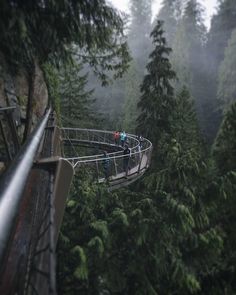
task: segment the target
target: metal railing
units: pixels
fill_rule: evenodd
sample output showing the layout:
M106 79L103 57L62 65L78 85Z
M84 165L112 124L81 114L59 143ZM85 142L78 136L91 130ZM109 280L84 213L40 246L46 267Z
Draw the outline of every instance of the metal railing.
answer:
M2 266L9 243L10 238L12 230L14 227L16 217L19 212L19 208L22 194L24 190L26 182L33 164L36 153L42 137L50 112L50 110L48 110L45 116L28 140L21 150L15 160L4 175L0 183L0 214L1 218L0 227L0 265Z
M69 143L72 149L76 150L78 154L77 145L81 145L87 142L96 149L97 146L102 151L94 155L78 156L80 155L73 156L65 154L65 158L72 163L74 169L78 169L82 166L86 165L91 170L98 182L102 182L107 180L111 183L123 178L125 183L127 178L133 177L137 177L145 171L149 167L152 150L152 144L147 138L143 138L141 144L139 141L137 136L131 134L127 134L127 140L129 144L130 152L129 156L124 155L123 146L115 144L112 131L104 131L92 129L62 128L62 138L64 142ZM111 152L108 152L105 158L102 150L109 150L111 147L115 150ZM104 163L108 161L108 167Z
M35 160L39 157L50 157L52 153L52 140L53 128L46 128L51 125L54 119L50 114L51 110L49 109L41 121L30 136L24 146L20 149L19 153L3 176L0 183L0 214L1 218L0 229L0 294L11 294L56 294L55 279L55 252L54 229L54 207L53 200L54 178L54 169L51 167L35 166Z

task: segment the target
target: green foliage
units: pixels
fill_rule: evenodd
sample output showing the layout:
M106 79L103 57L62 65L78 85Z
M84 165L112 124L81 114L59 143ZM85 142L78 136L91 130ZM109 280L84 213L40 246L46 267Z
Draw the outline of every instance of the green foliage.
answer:
M59 86L60 84L58 72L51 64L47 63L43 65L43 71L45 79L47 86L48 91L49 99L52 104L52 106L55 111L57 115L58 120L60 123L60 114L61 116L60 107L60 95Z
M174 292L177 294L203 294L204 283L208 278L214 267L215 261L220 259L220 255L223 247L223 243L220 230L214 225L211 227L209 220L208 211L212 206L212 202L206 203L208 188L208 177L206 168L208 168L202 159L203 151L195 115L192 102L188 91L184 88L177 96L175 103L169 111L169 115L166 119L170 127L169 131L162 129L162 137L159 136L158 149L154 150L154 156L156 160L152 168L151 174L146 177L145 182L146 186L145 191L155 203L152 204L154 213L151 216L152 222L152 234L148 235L151 242L145 242L145 246L152 255L153 261L151 262L159 279L154 278L149 273L149 280L158 283L157 290L161 293L171 294ZM157 237L153 238L156 232ZM160 107L161 103L155 107ZM166 98L163 94L162 99Z
M229 171L235 171L236 169L236 103L234 103L226 114L219 132L214 145L213 153L215 157L218 168L221 173L226 173Z
M106 188L99 187L96 185L90 171L84 170L75 177L69 200L68 200L63 224L59 239L58 248L58 274L59 294L78 294L79 291L83 294L93 294L103 290L103 282L105 279L104 274L105 270L104 265L110 244L111 234L109 216L110 214L115 216L119 219L118 211L115 209L117 204L116 197L109 197Z
M81 128L85 126L88 127L95 121L94 114L92 110L94 101L91 98L92 91L86 90L87 76L88 75L82 74L82 65L74 63L67 65L60 69L59 74L59 88L61 103L61 107L62 121L64 126L71 127L76 127L80 126Z
M76 279L86 279L88 274L87 273L88 270L87 269L86 256L83 249L79 246L74 246L70 251L70 252L75 260L76 260L76 266L75 270L73 274L74 275Z
M107 63L117 57L116 61L110 66L120 74L126 66L127 58L127 51L125 41L123 38L123 24L121 16L104 1L61 1L60 3L53 1L34 1L32 4L27 1L3 1L1 6L0 25L1 33L0 37L1 51L9 65L26 67L26 63L31 63L34 59L38 60L40 64L50 60L58 64L65 60L69 60L73 51L70 46L72 44L77 45L80 50L84 50L90 54L85 58L94 64L96 70L96 65L100 65L104 67L108 66ZM100 61L93 56L99 52L105 54L105 58Z
M163 23L157 20L157 23L151 34L155 48L149 57L150 61L146 67L148 72L145 76L141 88L142 95L138 105L140 112L138 119L138 132L140 132L149 138L153 143L155 148L160 138L162 133L166 132L170 129L169 122L170 109L174 106L173 88L171 82L175 77L175 72L171 69L171 65L167 56L171 53L171 48L167 47L165 38L163 36L164 32L162 28Z
M229 294L235 294L236 288L234 278L236 274L235 271L236 255L235 251L236 237L234 229L236 225L235 213L236 207L235 192L236 188L235 143L235 125L236 113L235 102L225 115L223 122L213 147L213 157L215 161L216 168L214 181L210 184L208 194L213 194L215 201L215 210L211 211L211 219L220 229L222 233L223 242L223 250L219 260L218 260L213 274L210 274L210 279L215 278L215 285L218 289L214 289L215 294L221 294L222 290L228 290Z

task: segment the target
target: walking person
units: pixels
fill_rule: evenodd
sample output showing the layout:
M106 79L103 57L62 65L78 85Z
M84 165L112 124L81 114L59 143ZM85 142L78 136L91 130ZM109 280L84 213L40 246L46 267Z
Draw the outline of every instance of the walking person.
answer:
M144 139L142 135L140 134L138 137L140 147L142 150L143 144Z
M138 158L136 158L140 160L138 161L140 161L142 157L142 153L143 143L144 139L140 133L137 137L137 138L139 142L137 149L138 153Z
M124 157L123 158L123 169L125 173L126 178L127 177L129 168L129 162L131 154L131 150L129 148L127 144L126 143L123 153Z

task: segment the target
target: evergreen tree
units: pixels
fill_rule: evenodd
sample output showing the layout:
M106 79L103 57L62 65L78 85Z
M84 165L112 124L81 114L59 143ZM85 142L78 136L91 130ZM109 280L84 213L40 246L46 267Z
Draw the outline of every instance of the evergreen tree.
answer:
M138 1L134 0L130 0L131 20L131 25L129 30L128 39L129 46L131 50L132 55L137 65L139 73L142 79L144 70L150 49L150 39L149 37L151 29L152 5L153 0L140 0Z
M150 51L151 42L149 37L151 29L151 21L152 13L151 8L152 0L139 0L141 1L131 0L130 2L131 18L131 22L128 28L128 43L133 60L127 73L124 77L113 82L105 88L99 86L97 82L92 79L88 82L92 87L96 86L94 97L97 101L96 105L101 112L107 117L107 121L112 122L113 129L123 129L125 124L125 128L131 130L134 128L133 119L137 114L135 105L137 101L137 97L134 93L139 94L139 84L143 78L146 63L148 58L148 54ZM130 118L129 111L131 114L131 122L127 122L127 118ZM133 125L129 127L129 123Z
M219 70L219 76L218 81L219 79L218 90L218 97L223 105L224 107L228 107L232 102L236 100L236 88L235 84L236 78L236 70L235 72L236 66L236 28L232 33L231 37L229 40L228 45L225 50L225 55L224 59L221 64Z
M207 85L206 90L206 104L204 107L206 115L205 114L208 134L214 135L210 138L214 138L218 130L222 117L222 113L220 109L219 101L217 101L217 91L219 88L218 81L219 65L223 62L224 56L224 52L232 32L236 27L236 20L235 16L236 10L236 2L233 0L226 0L222 1L218 1L217 13L212 17L210 30L208 34L208 38L206 46L206 57L207 57L205 61L207 77L206 81Z
M227 290L228 294L234 294L236 290L235 278L236 274L235 268L236 258L235 260L236 254L235 248L236 242L236 237L234 229L236 225L236 220L235 216L236 204L235 194L236 186L236 160L235 156L236 146L236 104L234 103L226 113L213 147L213 155L216 166L216 177L210 188L210 192L214 194L216 204L214 213L212 217L213 222L215 222L221 230L224 244L223 252L220 259L216 265L216 269L214 273L215 283L215 294L221 294Z
M176 31L177 27L177 25L181 17L183 8L183 1L181 0L163 0L161 8L157 16L157 18L163 21L164 21L164 23L163 27L165 31L166 37L168 43L173 49L173 41L175 38Z
M127 73L124 77L125 81L125 96L124 109L123 111L124 115L124 119L122 124L124 129L128 131L129 133L133 133L135 132L136 124L136 120L138 115L137 104L140 93L139 86L141 82L138 74L137 67L134 61L131 64L130 68Z
M230 108L226 114L219 132L216 139L214 147L214 157L215 157L218 168L221 173L224 174L230 171L235 171L236 169L236 153L235 155L236 147L236 103L232 104Z
M116 11L106 4L104 0L97 2L84 0L79 2L69 1L61 1L60 3L51 1L47 1L43 3L39 0L32 3L17 0L13 2L6 1L4 0L2 4L0 26L1 30L0 39L0 50L8 64L19 65L24 66L27 60L31 61L37 58L40 63L53 59L59 62L71 55L71 43L76 44L81 49L85 50L90 53L92 59L95 49L114 56L116 50L116 56L121 56L122 52L126 51L125 41L122 39L123 35L123 22L121 17ZM119 68L119 62L115 64ZM102 60L103 63L107 60Z
M188 87L190 90L190 88L193 83L193 79L189 61L190 59L190 45L188 41L188 39L186 35L186 32L183 21L182 22L181 20L176 29L175 37L172 41L174 50L171 56L171 61L173 65L173 67L177 74L178 79L176 80L174 85L176 90L180 90L184 87Z
M236 2L233 0L224 0L222 1L218 1L219 3L218 7L217 12L213 17L211 21L211 27L208 36L207 48L208 52L208 63L210 67L211 73L215 79L218 71L219 64L223 61L224 57L224 51L232 32L236 27L236 21L235 17L236 9Z
M155 47L153 51L149 56L150 60L146 68L148 73L145 76L141 88L141 93L142 95L138 103L138 107L140 111L140 114L138 118L138 132L141 133L151 140L156 148L163 133L170 131L170 111L174 105L173 86L172 88L171 81L175 78L175 74L171 67L168 57L172 49L166 46L166 40L163 36L164 32L162 28L164 22L158 21L151 34L153 40L153 44Z
M166 82L174 77L167 56L164 63L168 64L168 72L161 67L155 54L156 48L151 55L156 62L155 72L149 70L154 68L151 60L147 67L151 75L144 78L143 89L146 81L148 86L139 103L142 107L138 126L143 128L154 143L154 163L152 160L152 170L150 175L146 177L143 191L146 197L150 199L150 206L153 214L149 213L150 223L153 222L151 228L147 227L145 237L150 238L143 247L145 253L150 253L150 257L144 253L147 263L144 267L148 282L156 293L165 294L187 294L200 292L203 287L204 281L212 270L222 247L222 240L217 229L210 226L209 219L204 201L208 186L207 171L202 159L202 150L193 105L189 100L189 93L184 89L174 101L172 86L169 90L156 91L160 95L154 96L154 92L161 81L160 75L164 82L160 85L165 86ZM215 248L207 249L209 244ZM191 260L186 259L191 255ZM156 274L154 279L152 273Z
M67 295L76 294L95 294L103 291L104 269L104 261L106 257L109 244L110 233L108 227L107 216L109 213L109 208L115 207L114 198L108 194L105 188L98 188L94 181L90 171L84 167L79 174L75 175L70 194L70 198L68 199L62 227L59 238L58 247L58 288L59 294Z
M216 261L219 261L219 257L222 246L222 239L217 226L211 226L208 213L209 207L213 206L212 201L207 200L208 196L208 182L207 169L202 158L202 149L195 115L192 102L190 102L188 93L185 89L178 94L175 106L170 111L171 115L170 119L171 123L171 139L164 137L162 139L162 145L155 151L156 155L157 163L152 172L145 180L146 185L144 189L145 193L153 202L151 206L153 214L151 220L155 220L147 236L157 237L145 243L147 253L152 253L151 257L146 258L146 260L150 259L147 264L151 265L155 271L157 279L153 278L150 271L149 282L155 282L155 287L156 293L165 294L183 294L202 293L208 277L214 269ZM159 163L162 159L164 154L164 162L161 168ZM151 266L145 265L149 270Z
M81 65L76 65L75 63L72 65L69 64L65 67L59 72L60 81L60 85L61 109L62 122L64 126L73 127L81 127L85 126L88 128L92 123L92 105L94 102L91 98L92 91L86 91L85 89L87 81L87 75L82 75L82 69Z
M203 22L202 14L203 10L198 1L194 0L187 1L187 3L183 13L183 16L178 26L175 39L173 45L174 50L172 59L173 67L176 71L178 79L177 86L180 90L183 86L187 86L190 91L192 96L194 99L199 121L203 130L204 127L204 108L203 106L205 102L205 89L206 85L205 82L206 78L205 67L204 46L206 41L206 28Z

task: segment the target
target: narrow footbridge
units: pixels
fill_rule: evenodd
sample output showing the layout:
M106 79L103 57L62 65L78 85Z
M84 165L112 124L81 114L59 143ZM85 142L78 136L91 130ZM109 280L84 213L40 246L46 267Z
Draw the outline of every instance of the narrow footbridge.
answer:
M0 191L0 294L8 295L19 294L29 295L34 294L56 294L56 245L68 195L73 175L82 169L87 169L97 183L105 183L109 190L114 190L128 185L142 176L149 166L151 158L152 144L148 139L143 139L141 143L135 135L127 134L127 140L130 150L130 156L124 156L124 150L122 146L114 143L112 131L105 131L89 129L71 128L59 128L56 124L54 116L50 109L46 113L24 145L19 145L20 140L17 136L15 123L13 119L11 108L0 108L0 120L1 126L5 126L10 119L10 131L4 133L5 129L1 128L2 136L0 143L6 148L6 157L2 157L0 165L1 170ZM110 163L106 169L104 165L105 161ZM106 157L103 155L106 150Z

